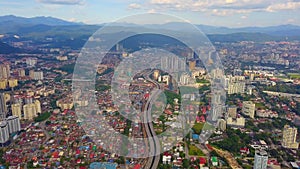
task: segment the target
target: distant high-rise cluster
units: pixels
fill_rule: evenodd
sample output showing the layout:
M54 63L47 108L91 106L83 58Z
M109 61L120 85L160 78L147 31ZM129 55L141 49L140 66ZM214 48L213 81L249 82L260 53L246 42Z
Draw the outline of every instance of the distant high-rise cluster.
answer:
M0 89L6 89L8 87L13 88L17 86L18 86L18 80L11 77L11 69L9 64L7 63L3 64L0 64Z
M286 148L294 149L298 149L299 145L299 144L300 143L296 142L297 134L297 128L289 126L290 125L285 125L282 134L283 132L282 141L282 146Z
M35 58L26 58L26 63L27 67L34 67L37 63L37 59Z
M12 114L15 116L19 117L21 119L31 120L39 114L37 113L41 113L41 105L39 100L34 100L33 102L33 98L29 96L23 97L19 96L14 98L14 104L11 105Z
M165 56L161 58L161 66L162 70L166 70L170 72L177 72L186 71L186 58L180 58L173 56Z

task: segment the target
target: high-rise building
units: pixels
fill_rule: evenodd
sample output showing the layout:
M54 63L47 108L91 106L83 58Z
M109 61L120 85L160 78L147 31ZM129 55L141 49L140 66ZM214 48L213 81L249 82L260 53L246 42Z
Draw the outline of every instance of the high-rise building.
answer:
M227 92L230 96L230 94L243 93L245 92L245 85L246 85L245 81L245 77L243 76L228 76L225 80L225 88L227 88Z
M7 87L7 79L0 79L0 89L6 89Z
M2 120L6 118L7 110L6 100L5 95L4 93L0 93L0 120Z
M195 60L191 60L190 62L189 60L189 67L190 71L191 71L195 70L196 66L196 61Z
M180 78L180 84L182 85L186 85L190 83L191 83L192 80L191 79L190 75L189 75L186 73L185 73L181 75Z
M242 110L243 114L244 114L250 117L250 118L254 118L255 112L255 104L251 101L244 101L243 104L243 106Z
M253 81L255 77L255 75L256 74L252 73L250 75L250 81Z
M18 72L18 76L21 77L25 77L26 76L25 71L24 69L19 69Z
M9 79L8 82L8 84L10 88L14 88L14 87L18 86L18 80L16 79Z
M228 117L236 118L237 114L237 107L235 106L231 106L227 108Z
M158 80L158 78L160 75L160 71L158 70L154 70L153 76L155 80Z
M30 104L33 103L33 97L31 96L26 96L24 99L24 103L26 104Z
M2 144L6 143L9 139L9 134L8 123L5 121L0 121L0 143Z
M161 57L161 66L162 70L169 72L185 72L186 70L186 58L181 58L173 56L163 56L165 57Z
M37 63L37 59L35 58L26 58L26 65L29 67L34 67Z
M41 105L39 100L35 100L34 103L36 108L36 112L39 113L41 113Z
M234 127L241 128L245 126L245 119L244 117L240 117L234 118L228 117L227 121L226 121L228 126Z
M32 120L33 118L37 116L37 114L36 105L33 103L29 104L25 104L23 107L24 117L24 119L28 120Z
M34 80L43 80L44 79L43 74L43 72L42 71L38 71L30 70L29 73L29 77Z
M17 104L13 104L11 105L12 115L20 118L21 119L22 118L21 105L20 103L15 103Z
M268 155L266 151L264 150L258 150L255 152L254 163L254 167L252 168L257 169L267 169Z
M300 143L296 142L297 132L297 128L293 127L288 126L290 125L285 125L282 134L283 132L282 141L282 146L286 148L294 149L298 149L299 145L299 144Z
M0 64L0 79L8 79L10 76L10 65L8 64Z
M9 133L11 134L12 133L19 132L21 130L20 119L18 117L14 116L11 116L6 119L6 120L8 124Z
M222 119L220 119L218 123L218 127L221 131L225 131L226 129L226 120Z
M234 69L233 75L236 76L241 76L243 73L241 69Z

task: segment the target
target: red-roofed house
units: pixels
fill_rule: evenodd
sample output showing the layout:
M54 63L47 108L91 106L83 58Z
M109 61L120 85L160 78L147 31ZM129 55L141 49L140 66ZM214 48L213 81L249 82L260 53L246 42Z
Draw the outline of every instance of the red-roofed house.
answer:
M133 169L140 169L141 167L141 165L140 164L136 164Z
M199 162L200 166L202 166L206 164L206 158L202 157L199 158L200 162L200 164Z

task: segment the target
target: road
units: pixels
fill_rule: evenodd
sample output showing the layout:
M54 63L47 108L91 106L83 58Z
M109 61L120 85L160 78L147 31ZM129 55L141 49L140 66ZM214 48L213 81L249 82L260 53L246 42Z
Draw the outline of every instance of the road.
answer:
M145 79L153 83L158 87L152 91L150 96L147 102L144 107L144 119L145 129L149 140L148 140L150 148L149 149L149 154L152 155L149 159L145 166L145 168L150 169L156 169L158 166L160 158L160 143L158 137L156 137L156 135L155 131L153 127L151 111L152 107L152 105L157 97L162 93L161 86L155 81L154 81L148 77L152 73L150 72L146 73L148 74L144 74Z
M150 148L149 149L149 154L152 155L149 159L145 167L146 168L152 169L156 169L158 165L160 157L160 143L158 137L156 137L155 131L153 127L151 112L152 105L155 99L162 91L156 89L155 91L154 89L150 97L145 105L144 119L145 129L149 140L148 140Z

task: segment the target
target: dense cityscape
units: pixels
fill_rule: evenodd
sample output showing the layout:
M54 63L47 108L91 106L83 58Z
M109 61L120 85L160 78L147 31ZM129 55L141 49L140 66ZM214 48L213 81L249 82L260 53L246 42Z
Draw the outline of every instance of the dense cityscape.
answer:
M32 37L8 33L2 33L0 37L1 42L0 57L0 144L0 168L90 168L94 169L105 168L109 169L122 168L138 169L143 168L203 168L250 168L261 169L300 168L299 134L300 124L300 41L287 38L261 41L245 40L219 41L212 41L221 60L224 70L214 69L212 74L205 69L203 61L193 52L182 47L171 44L164 44L169 50L180 49L184 58L182 62L170 57L162 57L158 62L163 70L187 69L189 73L177 74L173 76L160 69L147 69L132 76L131 83L121 81L119 85L128 86L130 96L128 103L141 111L149 111L149 105L152 109L149 115L150 122L144 123L125 118L122 105L127 103L126 98L117 105L111 93L111 85L117 65L126 58L133 58L136 50L126 44L119 43L107 54L101 63L95 65L96 83L92 93L96 95L97 110L90 113L90 130L86 130L86 125L79 116L91 104L89 96L82 91L72 91L73 70L81 50L76 41L67 38L63 40L53 37L36 37L32 33ZM129 138L146 138L161 134L171 129L170 135L175 134L181 126L175 123L182 116L182 110L191 114L186 120L191 127L183 138L171 140L156 140L130 145L124 137L111 137L107 131L113 130ZM218 76L221 70L224 75L222 83L226 93L225 106L220 110L216 128L205 124L211 120L212 102L213 95L211 91L212 76ZM162 153L143 158L133 158L138 154L142 154L160 146L163 148L172 145ZM202 142L201 133L213 130L209 139ZM164 95L161 100L149 103L153 95ZM96 141L92 137L100 127L101 139ZM110 148L126 152L127 157L111 151ZM160 89L164 93L155 93L155 89ZM184 90L193 92L185 94ZM139 45L146 45L141 41ZM183 103L188 103L185 108ZM103 119L106 123L100 123ZM108 141L111 145L107 147Z

